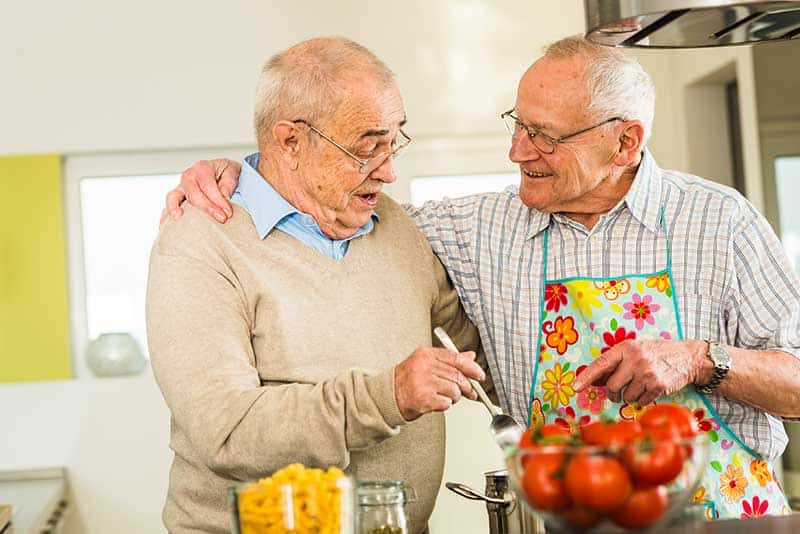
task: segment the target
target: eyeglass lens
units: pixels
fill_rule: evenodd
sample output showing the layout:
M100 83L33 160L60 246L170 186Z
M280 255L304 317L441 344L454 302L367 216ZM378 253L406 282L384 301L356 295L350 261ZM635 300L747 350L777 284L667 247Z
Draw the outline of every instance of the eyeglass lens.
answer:
M550 142L543 134L534 128L524 125L518 120L509 114L503 117L505 124L514 139L517 139L523 132L527 135L539 151L544 153L551 154L555 149L555 145Z

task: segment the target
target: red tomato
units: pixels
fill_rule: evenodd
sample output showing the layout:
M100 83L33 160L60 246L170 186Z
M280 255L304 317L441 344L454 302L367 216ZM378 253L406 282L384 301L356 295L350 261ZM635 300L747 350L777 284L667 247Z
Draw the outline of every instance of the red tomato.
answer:
M523 490L530 504L535 508L543 510L557 510L565 508L570 504L569 497L564 485L564 474L565 454L558 452L553 453L541 452L534 452L528 459L523 476L522 484Z
M565 448L571 437L570 430L558 424L547 424L539 428L528 428L521 437L518 446L519 450L536 450L543 446ZM523 453L521 457L521 464L524 469L532 455Z
M677 428L679 433L682 438L692 438L698 435L699 431L698 424L692 412L687 408L677 404L666 403L654 406L646 411L639 420L643 428L662 428L667 426L671 426Z
M601 455L594 455L584 452L579 452L572 459L567 466L564 483L571 498L576 504L590 508L595 511L604 512L618 507L624 503L632 491L632 483L627 471L617 460Z
M540 441L545 438L562 437L566 439L571 438L571 433L568 427L553 423L543 425L540 430Z
M574 505L560 513L561 516L570 526L584 530L592 528L598 524L603 518L603 514L584 507Z
M673 436L659 436L659 432L652 430L645 430L644 439L627 447L622 451L621 458L624 464L628 469L635 483L640 486L656 485L669 483L679 475L683 467L686 451L680 442L676 442Z
M648 527L661 518L668 504L668 497L666 487L661 485L651 487L635 489L629 499L619 508L613 511L609 515L616 524L625 528L639 529Z
M556 424L547 424L539 428L528 428L522 435L519 442L519 448L537 448L544 440L544 444L558 444L561 437L565 442L571 438L571 434L569 429L563 426Z
M622 446L632 443L642 432L642 427L638 422L634 421L607 422L602 420L598 420L587 425L581 428L581 437L584 443L601 447Z
M518 445L518 449L524 449L531 448L535 445L535 441L536 429L531 427L525 430L520 438Z

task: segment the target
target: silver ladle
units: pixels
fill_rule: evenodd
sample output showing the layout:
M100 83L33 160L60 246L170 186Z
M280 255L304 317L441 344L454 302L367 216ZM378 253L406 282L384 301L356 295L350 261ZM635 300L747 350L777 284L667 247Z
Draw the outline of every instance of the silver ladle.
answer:
M503 413L501 409L493 404L485 391L479 382L473 379L467 378L481 401L487 409L492 417L490 425L490 431L495 441L505 453L512 448L516 447L523 432L523 430L520 426L513 418L508 415ZM446 348L456 353L460 352L446 332L440 327L435 327L434 333L443 345Z

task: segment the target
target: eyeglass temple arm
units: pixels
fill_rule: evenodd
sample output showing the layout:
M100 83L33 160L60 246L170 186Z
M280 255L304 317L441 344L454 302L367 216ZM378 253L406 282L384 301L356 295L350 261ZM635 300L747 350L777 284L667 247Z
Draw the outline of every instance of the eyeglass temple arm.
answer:
M618 121L626 122L622 117L612 117L602 122L573 133L562 136L556 139L556 141L561 142L565 140L581 134L611 122Z

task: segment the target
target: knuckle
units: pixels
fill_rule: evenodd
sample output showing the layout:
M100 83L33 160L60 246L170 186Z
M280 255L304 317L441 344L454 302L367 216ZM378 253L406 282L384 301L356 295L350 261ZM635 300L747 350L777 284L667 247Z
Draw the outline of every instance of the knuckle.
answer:
M457 384L451 382L447 382L446 389L445 393L449 398L454 399L460 395L460 389Z
M197 171L194 165L186 170L184 172L181 177L181 185L190 185L195 182L196 182L197 178Z
M465 381L462 374L456 369L450 368L448 371L448 380L456 384L463 384Z

